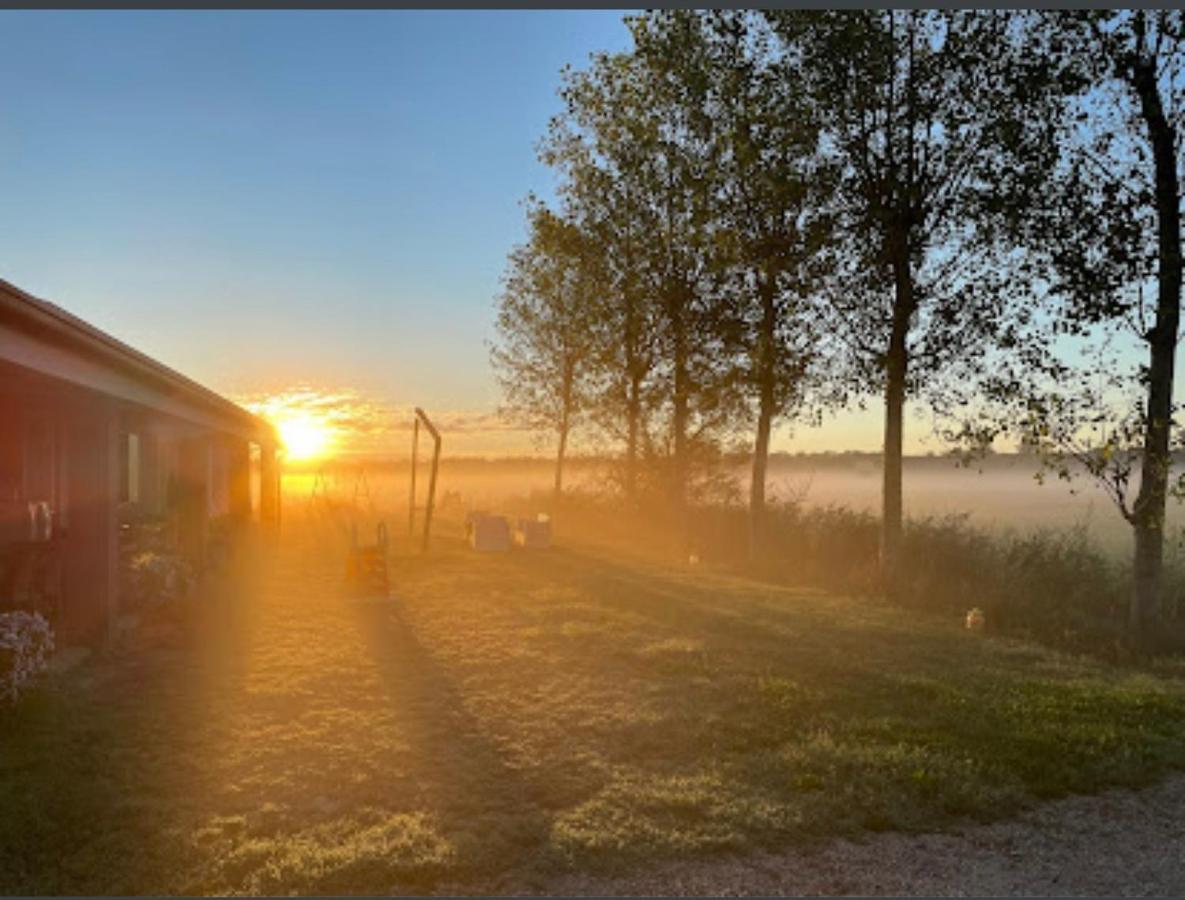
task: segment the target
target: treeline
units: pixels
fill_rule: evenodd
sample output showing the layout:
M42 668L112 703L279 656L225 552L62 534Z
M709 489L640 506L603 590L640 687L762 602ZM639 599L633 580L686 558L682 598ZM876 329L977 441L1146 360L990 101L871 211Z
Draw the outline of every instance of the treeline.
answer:
M676 519L703 495L720 452L744 440L752 450L749 547L760 554L766 526L766 470L774 427L816 421L824 412L878 396L885 406L880 558L884 588L893 591L902 542L902 447L907 400L933 410L936 430L971 453L1003 438L1020 441L1060 478L1084 471L1099 479L1133 529L1135 548L1130 623L1133 638L1149 640L1161 618L1161 574L1174 432L1173 373L1181 294L1180 190L1183 40L1181 11L662 11L627 18L633 49L595 55L587 67L563 72L563 109L540 144L541 157L560 178L557 205L528 199L528 239L512 252L499 302L493 359L509 413L556 440L555 490L562 490L563 458L574 435L617 450L621 491L630 499L660 494Z

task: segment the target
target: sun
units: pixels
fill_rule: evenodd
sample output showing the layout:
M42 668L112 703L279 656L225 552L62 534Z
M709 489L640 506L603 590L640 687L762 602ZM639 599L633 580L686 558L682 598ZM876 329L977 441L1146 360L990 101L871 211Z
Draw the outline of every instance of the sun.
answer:
M326 427L310 418L302 416L285 419L276 424L288 459L292 461L301 461L313 459L322 456L328 451L330 444L330 434Z
M267 420L275 429L287 461L293 463L303 463L322 460L349 449L357 436L356 422L366 419L367 408L358 402L354 394L346 390L325 390L306 385L300 385L283 391L243 395L238 402L251 412Z

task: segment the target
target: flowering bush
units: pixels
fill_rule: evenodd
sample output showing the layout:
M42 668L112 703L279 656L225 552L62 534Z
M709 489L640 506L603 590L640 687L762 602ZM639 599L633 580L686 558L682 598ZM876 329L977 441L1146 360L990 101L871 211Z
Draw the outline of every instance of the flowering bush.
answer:
M39 613L15 611L0 614L0 702L14 703L33 680L46 669L54 649L54 636L48 621Z
M131 610L146 604L156 605L166 603L186 594L194 580L194 573L189 565L176 550L168 522L160 517L148 516L135 509L124 512L127 520L121 524L120 539L120 575L121 609Z
M148 602L156 604L168 602L186 594L193 579L193 575L187 563L175 554L158 552L149 550L133 554L125 567L125 591L129 599L136 603Z

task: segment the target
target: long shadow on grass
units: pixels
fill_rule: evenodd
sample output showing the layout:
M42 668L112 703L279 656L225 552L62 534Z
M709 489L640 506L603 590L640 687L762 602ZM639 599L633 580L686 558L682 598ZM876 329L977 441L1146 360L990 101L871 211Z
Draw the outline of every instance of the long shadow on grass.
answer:
M1058 679L1107 671L1108 665L1063 656L1014 639L1006 644L964 633L957 620L940 621L933 614L888 606L870 597L865 600L840 599L816 589L769 584L734 575L690 571L628 559L622 560L576 548L558 548L550 553L518 557L519 570L581 588L588 598L602 606L642 616L670 628L712 635L714 639L750 649L768 649L776 655L809 656L818 665L831 658L837 678L863 670L875 675L897 668L946 678L973 670L976 680L988 675L1004 678L1052 677ZM952 667L952 654L958 654L960 664Z
M480 721L468 711L461 693L449 672L423 644L396 604L359 604L356 624L379 672L415 760L411 772L418 806L430 815L437 829L452 847L453 855L449 869L409 873L409 881L395 888L432 888L443 876L457 882L478 881L483 890L493 890L493 877L532 860L546 844L550 823L545 790L513 765L510 759L485 732Z
M839 671L850 672L854 666L901 660L901 647L906 644L910 647L909 666L947 663L951 650L951 634L919 627L902 614L900 626L893 626L886 615L870 611L862 616L856 604L846 604L839 613L833 600L818 592L760 585L733 578L725 580L607 559L601 555L568 548L558 548L550 552L521 557L520 566L531 573L581 590L590 600L602 606L645 617L675 631L709 636L715 641L743 647L762 656L811 655L819 665L828 657Z
M1039 668L1040 650L1009 656L997 645L952 630L911 626L904 612L902 624L863 616L855 604L810 609L812 596L730 580L700 579L651 567L623 564L578 551L562 550L521 560L521 565L543 577L577 587L595 603L644 617L676 633L704 638L709 651L697 670L657 670L671 717L659 725L667 738L699 750L683 760L691 768L709 764L727 771L737 790L796 806L825 833L827 817L875 827L915 827L940 822L946 814L1000 815L1015 807L1024 794L1046 797L1113 784L1136 784L1185 761L1179 742L1184 728L1182 697L1099 667ZM766 604L780 595L789 602L785 609ZM655 744L636 736L638 747ZM812 827L801 819L794 829Z
M424 807L437 811L443 830L458 841L463 866L477 877L533 856L544 842L545 809L555 810L559 839L578 862L646 859L871 828L932 828L963 814L997 818L1032 798L1144 778L1181 758L1180 697L1158 700L1155 686L1118 683L1097 668L1035 671L1040 651L1016 656L950 628L933 628L821 596L558 548L551 553L515 554L495 560L436 559L438 589L483 578L488 587L458 592L476 604L512 604L544 615L555 584L573 589L577 604L604 607L612 622L573 641L552 627L519 631L513 617L496 621L503 638L545 642L548 652L507 684L530 684L532 665L562 666L567 705L561 715L572 739L528 779L515 769L473 721L449 670L420 641L411 622L399 619L360 620L419 754ZM530 789L593 755L606 761L609 783L589 786L590 796L551 804ZM656 717L607 716L598 682L630 690ZM648 652L668 638L689 638L701 651ZM569 591L555 608L562 617Z

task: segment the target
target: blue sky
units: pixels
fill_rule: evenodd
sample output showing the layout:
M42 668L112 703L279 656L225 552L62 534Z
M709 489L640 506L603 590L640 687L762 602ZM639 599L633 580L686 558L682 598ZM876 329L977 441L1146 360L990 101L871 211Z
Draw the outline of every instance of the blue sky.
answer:
M55 302L221 390L252 390L295 379L344 384L437 406L481 406L497 402L484 354L491 304L506 252L521 235L521 198L530 190L547 190L553 179L535 159L534 146L559 104L555 92L564 63L580 63L595 49L623 46L628 36L617 12L141 13L0 13L6 48L0 66L0 176L7 207L0 235L0 275Z
M381 401L451 410L491 409L499 399L486 361L493 303L507 250L522 236L521 200L530 190L548 194L554 179L535 159L535 146L560 103L555 93L564 64L584 65L590 52L629 44L620 11L509 12L154 12L0 12L6 50L0 62L0 181L7 211L0 226L0 276L66 308L216 389L235 394L280 390L299 382L357 391ZM811 445L879 447L878 412L812 436Z

